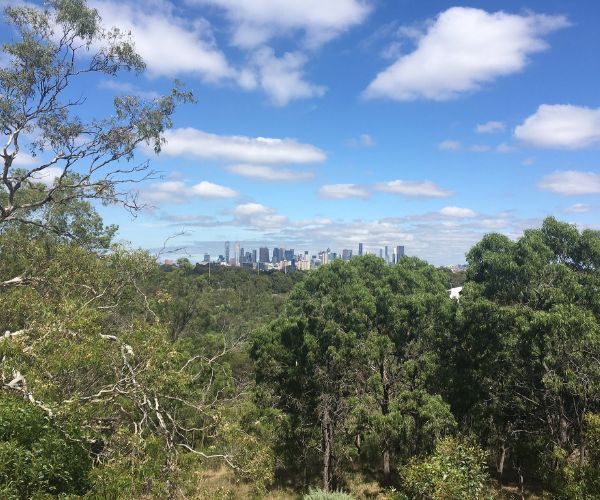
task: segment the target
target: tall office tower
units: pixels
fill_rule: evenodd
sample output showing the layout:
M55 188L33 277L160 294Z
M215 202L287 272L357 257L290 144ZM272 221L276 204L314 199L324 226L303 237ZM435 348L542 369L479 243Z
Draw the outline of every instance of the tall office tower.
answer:
M279 248L275 247L273 250L271 262L275 264L279 262L281 259L279 254L280 250Z
M236 242L234 246L234 264L235 266L239 266L240 264L240 243L238 242Z
M389 263L389 249L387 245L385 247L385 262L388 263Z
M352 257L352 250L350 249L344 249L342 252L342 259L346 261L350 260Z
M398 262L404 255L404 246L397 246L396 249L396 262Z
M254 249L252 251L251 261L252 263L256 263L257 261L257 251L258 250Z
M259 250L259 262L262 263L266 263L270 262L269 252L269 248L267 247L261 247Z
M328 260L329 255L327 251L322 251L320 252L319 253L319 258L321 262L322 265L328 264L329 260L329 258Z
M380 249L379 252L379 257L382 258L383 258L383 249Z
M227 241L225 243L225 256L224 254L226 264L229 264L230 254L230 243L231 242Z
M287 260L291 262L294 258L294 249L289 249L284 252L284 256L285 260Z
M242 264L244 263L246 259L245 258L245 252L243 247L241 247L240 250L240 264Z
M363 256L363 243L359 243L358 251L358 255L361 256Z
M210 255L207 253L204 254L203 262L207 263L210 262Z

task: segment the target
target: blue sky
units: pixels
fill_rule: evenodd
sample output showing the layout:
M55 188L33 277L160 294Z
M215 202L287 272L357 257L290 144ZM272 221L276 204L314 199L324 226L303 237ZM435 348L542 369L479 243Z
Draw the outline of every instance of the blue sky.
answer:
M148 97L168 91L174 77L184 81L199 102L179 108L163 152L151 162L163 177L139 186L141 198L152 206L133 220L119 208L101 209L107 220L120 225L119 237L137 247L156 248L172 233L186 231L177 243L194 256L222 253L223 240L240 241L248 248L268 244L315 252L324 248L356 250L360 241L369 249L404 244L407 253L441 264L464 263L464 253L487 232L496 231L515 237L550 214L583 227L597 227L600 204L600 60L599 1L496 1L462 2L402 0L191 0L179 1L92 1L106 23L130 30L148 66L147 74L86 82L87 113L101 115L118 93L140 93Z

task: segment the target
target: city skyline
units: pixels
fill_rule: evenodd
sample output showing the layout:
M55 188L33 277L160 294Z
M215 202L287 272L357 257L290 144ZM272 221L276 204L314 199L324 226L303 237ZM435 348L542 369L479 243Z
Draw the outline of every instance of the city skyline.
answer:
M346 261L358 256L369 255L379 256L389 264L396 264L401 257L405 256L405 245L397 245L394 251L390 253L388 246L372 246L366 247L360 242L357 249L346 248L339 250L329 248L314 251L304 250L299 251L279 245L271 247L262 245L255 248L242 246L241 242L233 242L234 253L232 257L231 252L231 241L224 241L222 245L223 252L212 254L208 252L204 252L201 259L191 259L202 264L214 263L236 267L243 267L249 265L256 267L265 264L271 265L271 269L278 265L282 268L292 267L301 270L309 270L329 263L334 260L338 259ZM172 264L174 260L172 256L164 257L162 262ZM185 257L190 259L191 255Z

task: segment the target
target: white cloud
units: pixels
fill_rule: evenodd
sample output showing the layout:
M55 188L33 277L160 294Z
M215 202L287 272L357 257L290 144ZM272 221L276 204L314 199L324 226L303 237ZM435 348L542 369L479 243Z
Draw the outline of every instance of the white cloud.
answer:
M107 79L101 81L98 86L99 88L116 92L122 94L143 97L141 98L153 100L160 97L159 92L153 91L143 90L130 83L116 80L111 80Z
M467 208L463 208L454 206L448 206L440 209L440 214L444 216L456 218L473 218L477 216L477 213L471 209Z
M285 226L289 222L287 217L276 213L274 209L259 203L252 202L237 205L233 211L234 221L234 225L246 226L252 229L259 230L278 228Z
M248 83L253 82L261 87L263 91L267 94L274 105L281 106L287 105L291 100L323 96L326 90L324 86L316 85L306 81L303 74L303 67L306 62L306 57L298 52L288 52L279 58L275 56L273 49L267 47L263 47L255 53L251 59L251 69L246 70L256 73Z
M393 64L378 74L365 91L366 97L382 97L403 101L419 99L445 100L457 97L462 93L475 90L499 77L508 75L522 70L528 62L528 56L547 48L543 35L568 25L566 17L531 14L516 15L503 12L489 13L480 9L460 7L453 7L441 13L430 25L426 33L421 35L414 52L402 56Z
M245 48L254 48L262 45L272 38L278 36L294 36L298 30L305 34L305 42L308 47L316 47L332 39L351 27L362 23L371 10L369 3L365 0L301 0L188 0L189 4L212 5L224 10L233 27L232 40L235 45Z
M40 160L34 156L30 154L22 152L19 152L12 162L12 166L25 167L32 166L38 164L40 164Z
M48 167L31 175L31 179L36 182L40 182L49 187L53 186L55 179L59 177L64 173L64 169L59 167Z
M335 184L331 185L324 185L319 190L319 194L322 198L335 199L362 198L365 198L369 196L368 191L363 187L353 184Z
M192 198L220 199L221 198L233 198L239 196L239 193L230 188L209 182L203 181L195 185L189 186L183 181L168 181L153 184L147 189L142 192L142 197L146 200L152 202L168 203L177 204L184 203Z
M482 144L477 144L470 147L470 151L478 153L481 153L490 151L490 146Z
M205 81L216 82L237 77L236 71L231 68L224 55L215 45L209 24L201 19L188 20L174 14L173 4L164 0L136 1L121 2L98 0L91 2L91 6L97 9L102 18L104 25L108 27L119 27L124 33L131 32L135 43L136 50L143 58L151 75L172 77L183 74L197 74Z
M582 203L576 203L564 209L565 214L566 213L572 214L579 213L586 213L591 211L592 209L591 205Z
M287 169L279 169L268 166L247 164L239 164L228 167L229 171L235 174L254 179L265 181L277 181L290 182L307 180L314 177L314 172L304 171L294 171Z
M600 145L600 109L595 109L570 105L541 105L535 113L526 119L524 123L516 128L514 134L517 139L531 146L550 149L579 149Z
M538 184L539 188L563 195L573 195L600 194L600 174L591 172L573 171L557 171L544 177Z
M235 216L240 217L247 217L257 215L271 214L274 211L270 208L258 203L245 203L236 206L233 212Z
M441 198L451 196L453 193L440 187L429 181L414 181L395 180L376 184L375 189L379 191L411 197L422 197Z
M456 151L461 150L462 146L461 142L454 140L444 140L438 144L438 149L448 151Z
M478 133L494 133L501 132L505 130L505 123L498 121L490 121L483 124L477 124L475 131Z
M163 148L162 153L168 156L187 155L202 159L210 159L263 165L286 164L302 164L323 162L326 158L325 152L312 145L300 143L293 139L287 139L239 136L226 136L207 133L194 128L180 128L166 131L165 136L167 143Z

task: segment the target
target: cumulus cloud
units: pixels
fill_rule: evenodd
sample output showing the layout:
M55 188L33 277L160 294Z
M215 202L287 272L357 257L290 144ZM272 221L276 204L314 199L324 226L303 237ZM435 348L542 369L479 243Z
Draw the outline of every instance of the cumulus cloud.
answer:
M207 133L194 128L180 128L169 130L164 134L167 142L163 148L162 153L168 156L188 155L196 158L238 162L262 165L289 164L303 164L323 162L326 158L325 152L312 145L300 143L293 139L287 139L239 136L226 136Z
M546 176L538 183L538 188L562 195L573 195L600 194L600 174L591 172L575 171L557 171Z
M370 196L366 188L353 184L335 184L331 185L324 185L319 190L319 194L322 198L335 199L364 198Z
M395 180L376 184L375 189L379 191L410 197L441 198L452 196L452 192L442 188L430 181L416 181Z
M289 222L287 217L279 214L272 208L259 203L251 202L237 205L233 210L234 219L233 224L245 226L251 229L262 230L276 228L280 228Z
M189 20L175 15L172 3L162 0L117 2L108 0L91 1L91 6L97 9L102 18L104 26L117 27L126 33L131 32L136 50L143 58L151 75L172 77L183 74L196 74L205 81L216 82L236 78L237 73L229 64L223 53L216 47L209 24L201 19Z
M478 133L492 133L501 132L505 130L505 123L498 121L489 121L485 123L477 125L475 131Z
M444 140L438 144L438 149L446 151L456 151L461 150L462 146L461 142L454 140Z
M248 75L253 75L249 81L248 86L256 84L268 95L271 102L277 106L285 106L292 100L323 96L327 90L324 86L312 84L304 79L303 68L307 60L305 56L298 52L287 52L281 57L277 57L271 47L263 47L256 52L251 59L251 63Z
M427 31L418 38L416 49L411 53L403 55L393 64L378 74L365 91L367 97L389 98L401 101L420 99L445 100L457 97L462 93L479 89L482 85L493 81L497 78L520 71L526 66L530 55L546 49L547 45L543 37L550 32L569 25L565 17L534 14L518 15L503 12L489 13L477 8L454 7L443 12L431 22Z
M440 214L444 216L456 218L473 218L477 216L477 213L471 209L467 208L463 208L454 206L448 206L440 209Z
M592 209L591 205L582 203L576 203L564 209L564 212L569 214L584 213L590 212Z
M240 195L236 191L230 188L209 182L203 181L195 185L189 186L183 181L167 181L153 184L147 189L142 192L142 197L146 200L152 202L175 204L183 203L192 198L204 198L209 199L230 198L234 198Z
M314 48L332 39L350 28L363 22L372 8L366 0L328 0L324 2L320 0L245 0L187 0L189 4L211 5L222 9L232 24L232 42L239 47L254 48L264 44L274 37L295 35L299 31L304 33L306 46Z
M229 171L235 174L246 177L269 182L275 181L288 182L304 181L314 177L314 172L306 171L294 171L287 169L280 169L268 166L247 164L239 164L228 167Z
M552 149L580 149L600 145L600 108L595 109L570 105L541 105L537 111L516 128L514 134L517 139L533 147Z

